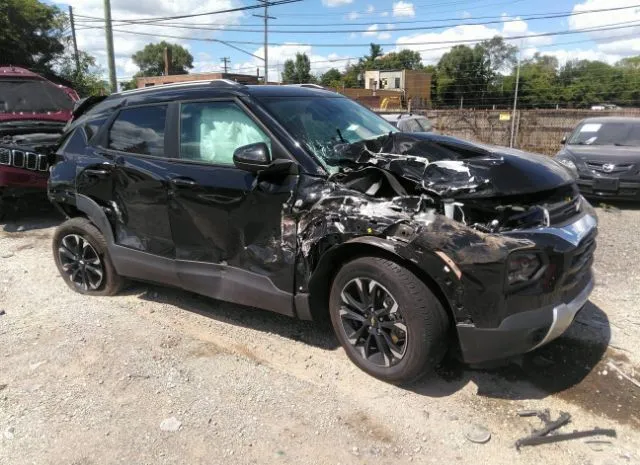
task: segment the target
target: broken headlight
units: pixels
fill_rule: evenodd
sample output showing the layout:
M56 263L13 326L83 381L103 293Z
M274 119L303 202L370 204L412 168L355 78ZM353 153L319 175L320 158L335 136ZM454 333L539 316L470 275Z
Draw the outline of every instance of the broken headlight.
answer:
M578 176L578 169L576 163L572 160L568 158L565 158L561 156L557 156L556 160L567 169L576 177Z
M538 276L543 266L543 260L539 252L517 252L509 256L507 267L507 281L509 285L515 285L525 283L532 280Z

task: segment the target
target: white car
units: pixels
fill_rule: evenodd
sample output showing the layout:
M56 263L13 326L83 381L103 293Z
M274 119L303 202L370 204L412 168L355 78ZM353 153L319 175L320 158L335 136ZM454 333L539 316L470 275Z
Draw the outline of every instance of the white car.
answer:
M410 133L415 132L434 132L432 124L427 118L421 115L405 114L380 114L384 119L395 126L401 131Z

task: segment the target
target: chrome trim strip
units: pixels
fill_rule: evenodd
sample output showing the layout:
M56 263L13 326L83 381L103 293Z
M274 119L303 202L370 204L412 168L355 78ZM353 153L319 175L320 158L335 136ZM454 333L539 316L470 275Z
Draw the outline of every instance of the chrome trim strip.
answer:
M12 162L13 166L21 168L25 168L26 158L26 153L23 151L14 149L12 152ZM20 165L19 166L16 162L16 155L21 153L22 157L22 164Z
M570 224L563 227L544 227L513 231L508 233L508 235L533 234L550 234L559 237L576 246L597 226L597 220L595 216L587 213L573 223Z
M573 321L578 311L585 305L589 298L589 296L594 287L593 277L578 296L568 303L564 303L553 308L553 321L547 333L541 342L531 349L532 350L544 345L563 334L566 331Z
M0 164L7 165L11 165L12 161L12 154L10 149L4 148L0 148ZM2 161L3 159L3 155L6 160L7 161Z
M38 154L33 152L25 152L25 167L30 170L34 170L34 171L38 169Z
M48 171L49 166L48 165L48 158L46 155L42 154L38 154L38 170L41 171Z

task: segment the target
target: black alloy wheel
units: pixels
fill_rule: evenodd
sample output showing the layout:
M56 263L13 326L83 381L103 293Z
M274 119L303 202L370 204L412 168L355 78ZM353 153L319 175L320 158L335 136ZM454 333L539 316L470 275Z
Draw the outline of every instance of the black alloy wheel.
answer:
M329 313L336 336L351 361L364 371L382 380L397 384L406 384L432 372L442 359L450 344L449 331L449 316L445 308L426 283L405 267L386 258L366 256L354 259L342 265L332 281L329 299Z
M85 239L77 234L70 234L63 237L58 248L58 253L61 267L67 278L71 283L85 292L98 290L103 283L104 275L104 266L100 257L93 246Z
M374 279L359 277L348 282L343 288L340 294L342 302L339 311L343 330L349 343L353 345L363 358L376 365L383 367L389 367L397 364L402 360L406 352L408 337L407 327L397 301L387 289Z

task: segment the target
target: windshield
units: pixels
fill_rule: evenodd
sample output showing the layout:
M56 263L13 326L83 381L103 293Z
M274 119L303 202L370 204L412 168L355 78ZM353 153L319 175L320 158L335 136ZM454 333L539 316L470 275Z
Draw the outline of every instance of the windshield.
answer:
M18 113L22 112L39 113L45 113L49 111L71 110L73 107L73 101L64 91L48 81L34 80L0 80L0 114L5 113Z
M336 158L336 146L356 143L380 137L398 131L395 127L380 117L350 99L339 97L279 97L261 99L264 105L280 124L298 141L320 160L326 163Z
M586 145L597 145L640 146L640 119L639 121L592 123L587 122L580 125L575 131L569 140L569 144Z

